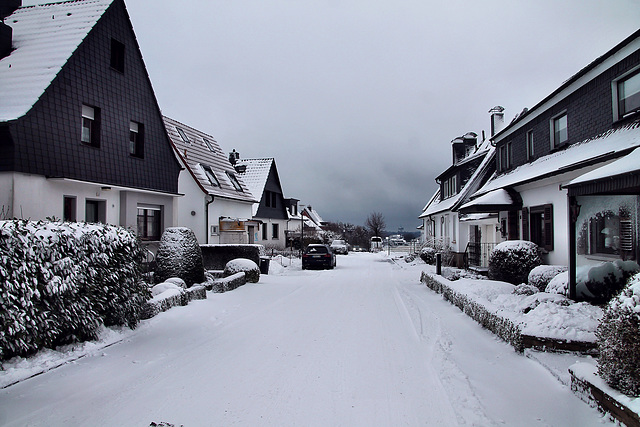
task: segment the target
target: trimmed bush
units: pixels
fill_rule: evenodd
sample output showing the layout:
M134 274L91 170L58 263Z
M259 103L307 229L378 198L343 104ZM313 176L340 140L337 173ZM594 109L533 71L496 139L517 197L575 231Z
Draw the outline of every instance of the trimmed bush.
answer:
M490 279L507 282L516 285L527 282L528 276L531 270L542 263L539 246L529 241L517 240L511 240L497 244L489 256L489 265L488 274Z
M629 278L636 273L640 272L640 267L635 261L627 261L617 260L613 262L607 262L597 266L591 267L583 267L578 269L576 277L576 292L578 298L597 303L606 303L610 301L612 297L620 292L624 287Z
M223 270L228 262L240 258L244 258L252 260L259 265L261 256L265 254L265 250L264 246L256 244L208 244L206 245L201 245L201 250L203 255L204 265L207 270Z
M629 396L640 396L640 274L637 274L630 279L628 284L619 295L613 298L606 307L602 320L596 332L600 355L598 362L598 375L613 388Z
M44 347L51 347L83 340L95 339L100 325L126 325L136 327L144 302L151 296L147 285L140 281L141 248L134 234L120 227L98 224L14 220L0 222L0 358L4 359L19 355L28 355Z
M420 258L426 263L431 265L435 264L436 258L436 253L437 253L436 249L432 247L426 246L427 247L423 247L420 251Z
M258 283L260 276L260 272L259 268L257 264L251 260L242 258L240 258L228 262L225 267L224 272L224 276L227 277L235 274L240 272L244 272L246 277L247 282L254 283Z
M566 271L558 274L551 279L545 290L546 293L559 294L568 297L569 295L569 273Z
M531 270L528 276L528 284L536 287L539 291L543 292L546 290L547 286L552 279L560 273L564 272L568 270L568 266L554 265L539 265Z
M154 277L155 283L161 283L171 278L177 277L185 281L187 288L197 283L203 283L205 279L202 253L196 237L191 229L184 227L169 227L164 232L161 238L156 257L156 271Z

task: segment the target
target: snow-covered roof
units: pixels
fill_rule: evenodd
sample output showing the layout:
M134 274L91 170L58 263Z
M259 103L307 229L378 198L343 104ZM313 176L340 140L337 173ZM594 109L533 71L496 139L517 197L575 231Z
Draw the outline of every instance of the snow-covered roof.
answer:
M635 148L640 146L640 122L635 122L617 129L613 129L595 137L570 146L563 150L551 153L532 162L519 166L513 170L504 174L495 176L474 194L481 195L500 188L504 188L526 183L545 177L557 175L581 168L588 163L607 160L619 153Z
M474 207L487 206L510 206L514 205L514 201L510 194L503 188L494 190L464 204L460 208L460 210L470 209Z
M256 195L257 198L261 198L268 178L271 167L274 162L274 158L257 158L253 159L242 159L237 164L246 166L246 170L241 175L245 183L251 192Z
M452 210L465 200L479 185L480 181L488 166L494 159L493 153L495 149L490 144L486 143L483 147L482 151L472 157L477 158L484 154L482 161L467 182L456 195L440 201L438 197L440 190L438 189L422 213L418 218L423 218L438 213Z
M315 209L314 210L311 206L307 206L304 211L311 220L318 226L322 226L325 222Z
M640 171L640 148L637 148L629 154L617 160L599 168L584 174L576 178L568 183L567 186L594 181Z
M41 96L94 26L114 0L78 0L58 3L21 7L3 21L13 29L13 46L15 50L8 56L0 60L0 122L14 120L26 114Z
M256 203L255 197L241 177L235 170L215 139L207 134L168 117L164 116L163 119L167 133L172 143L175 152L200 187L205 192L214 196L247 202ZM219 182L219 186L212 184L207 175L205 168L209 168ZM237 191L228 174L236 177L242 191ZM190 142L185 141L180 134L178 129L182 130Z

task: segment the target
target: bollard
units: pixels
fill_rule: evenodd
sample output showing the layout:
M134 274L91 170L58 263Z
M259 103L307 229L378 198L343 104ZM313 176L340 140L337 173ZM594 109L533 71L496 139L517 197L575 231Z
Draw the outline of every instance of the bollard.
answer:
M436 274L438 275L442 275L442 257L441 253L436 253Z

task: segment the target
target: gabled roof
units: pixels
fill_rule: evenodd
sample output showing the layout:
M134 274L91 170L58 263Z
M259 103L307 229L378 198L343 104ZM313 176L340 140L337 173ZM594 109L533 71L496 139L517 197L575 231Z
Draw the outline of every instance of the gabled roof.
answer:
M3 21L13 29L13 46L15 50L8 56L0 60L0 122L14 120L26 114L38 100L72 55L114 0L78 0L59 3L21 7Z
M488 168L494 160L495 149L487 141L482 145L482 149L472 156L475 159L484 156L481 162L467 182L460 190L457 194L444 200L439 200L440 188L435 192L430 201L425 207L419 218L423 218L434 214L446 211L453 211L468 199L471 194L478 189L482 181L486 177Z
M163 116L166 130L176 154L204 193L219 197L253 203L257 202L252 193L242 178L235 170L213 137L207 134L168 117ZM207 176L207 167L212 171L220 186L214 185ZM243 191L236 190L228 174L235 176ZM190 142L185 141L181 136L178 129L182 130Z
M262 197L272 165L276 162L274 158L257 158L255 159L242 159L238 161L238 165L246 165L246 170L241 175L245 183L251 192L260 200Z
M314 209L310 206L308 206L304 209L303 213L305 213L308 218L312 221L319 227L320 227L325 224L325 222L315 209L314 211Z
M553 176L601 163L619 157L640 146L640 122L636 121L620 128L607 131L600 135L569 146L565 149L551 153L532 162L521 165L511 171L493 178L475 193L475 197L496 189L511 187Z

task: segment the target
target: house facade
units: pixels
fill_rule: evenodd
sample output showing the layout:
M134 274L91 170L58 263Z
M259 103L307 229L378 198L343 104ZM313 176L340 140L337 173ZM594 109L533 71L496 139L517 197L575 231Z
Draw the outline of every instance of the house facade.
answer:
M180 169L165 131L160 112L124 2L120 0L97 0L93 1L76 1L18 8L4 20L11 30L10 49L0 48L7 55L0 59L0 200L1 218L43 219L51 217L72 221L103 222L133 228L144 241L158 241L164 227L174 225L173 201L178 195L178 176Z
M289 222L289 204L284 197L274 158L239 159L236 155L235 166L240 172L239 174L251 192L259 202L253 205L253 214L252 218L260 223L260 227L254 231L254 243L261 244L268 249L276 249L281 250L285 248L287 243L286 232Z
M583 69L529 110L524 111L511 123L493 137L496 153L496 175L474 194L474 200L461 208L463 212L498 212L502 238L530 240L542 247L546 264L569 265L575 290L575 275L579 263L591 264L613 259L638 260L638 188L631 183L603 186L602 181L590 181L587 174L629 154L640 145L640 130L638 126L640 102L640 30ZM577 179L587 175L586 181Z
M254 236L260 224L252 219L252 207L257 201L220 147L216 140L210 135L165 116L164 121L166 131L171 141L176 156L183 168L179 178L178 190L183 196L175 199L176 224L193 230L200 244L254 244Z
M458 214L458 208L467 201L471 193L476 190L486 181L493 171L493 148L487 139L478 143L478 135L469 131L464 135L456 138L451 142L452 156L452 165L439 175L436 179L439 187L426 205L419 217L423 222L422 227L422 240L424 244L450 254L449 263L459 267L464 267L468 263L470 243L472 243L471 252L471 257L474 262L481 252L480 240L481 232L476 231L484 219L477 216L470 217ZM485 220L491 221L490 217ZM484 233L486 239L488 235Z

